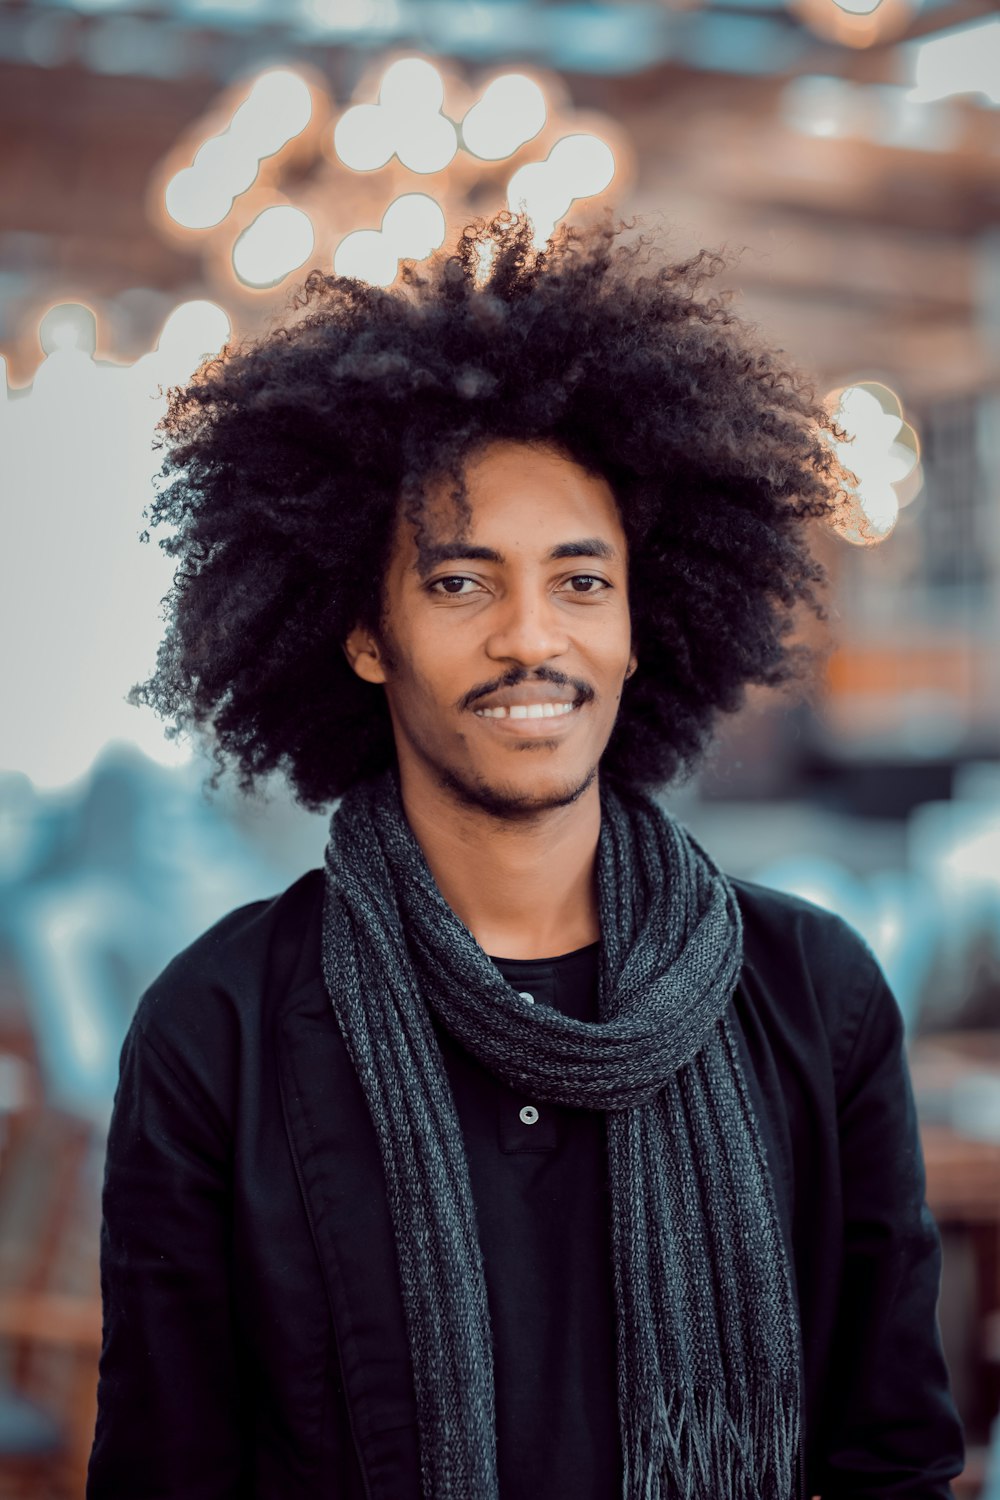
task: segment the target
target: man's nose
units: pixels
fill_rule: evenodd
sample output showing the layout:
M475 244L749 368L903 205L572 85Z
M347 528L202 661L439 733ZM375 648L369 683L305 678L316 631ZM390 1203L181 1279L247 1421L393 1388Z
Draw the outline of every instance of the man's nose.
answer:
M536 665L563 654L568 648L568 637L556 603L544 590L522 588L511 592L499 605L494 624L486 645L487 654L492 658L516 660L527 665Z

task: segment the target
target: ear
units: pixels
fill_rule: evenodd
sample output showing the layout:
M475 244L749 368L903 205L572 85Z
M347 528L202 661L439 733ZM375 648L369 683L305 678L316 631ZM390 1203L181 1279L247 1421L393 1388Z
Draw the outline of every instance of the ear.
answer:
M363 680L372 683L379 684L386 682L386 672L384 658L377 641L370 631L361 626L354 626L343 644L344 653L353 671Z
M638 660L634 653L630 657L625 676L626 681L633 675L637 668L638 664Z

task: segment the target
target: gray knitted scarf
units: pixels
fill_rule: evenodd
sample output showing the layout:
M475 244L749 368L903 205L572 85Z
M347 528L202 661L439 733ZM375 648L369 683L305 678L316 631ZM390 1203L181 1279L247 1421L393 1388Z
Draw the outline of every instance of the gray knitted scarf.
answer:
M493 1364L485 1278L463 1138L431 1016L503 1082L535 1099L606 1112L617 1333L618 1395L626 1500L792 1500L796 1481L799 1434L799 1336L791 1276L763 1149L727 1012L743 959L739 910L730 884L686 830L649 798L603 791L597 870L602 941L598 1022L586 1023L521 998L443 899L403 812L396 771L350 789L333 816L327 853L322 960L326 985L377 1134L388 1192L414 1374L424 1500L498 1500Z

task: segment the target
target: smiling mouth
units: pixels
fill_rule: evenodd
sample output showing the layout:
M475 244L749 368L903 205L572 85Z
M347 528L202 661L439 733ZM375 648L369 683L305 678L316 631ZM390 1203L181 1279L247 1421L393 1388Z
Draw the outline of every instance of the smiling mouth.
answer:
M548 702L542 703L509 705L474 710L477 716L496 719L533 719L565 717L574 711L577 705L571 702Z

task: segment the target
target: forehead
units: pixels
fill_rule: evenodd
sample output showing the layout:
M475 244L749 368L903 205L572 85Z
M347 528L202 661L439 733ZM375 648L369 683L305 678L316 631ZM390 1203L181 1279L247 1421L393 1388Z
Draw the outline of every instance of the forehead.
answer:
M610 483L552 447L509 441L497 441L471 455L463 467L467 515L455 504L452 481L443 478L428 486L422 520L426 544L463 540L485 544L503 539L506 549L547 551L562 542L585 536L600 537L624 556L625 540L617 505ZM417 549L413 526L403 526L400 540L413 555Z

